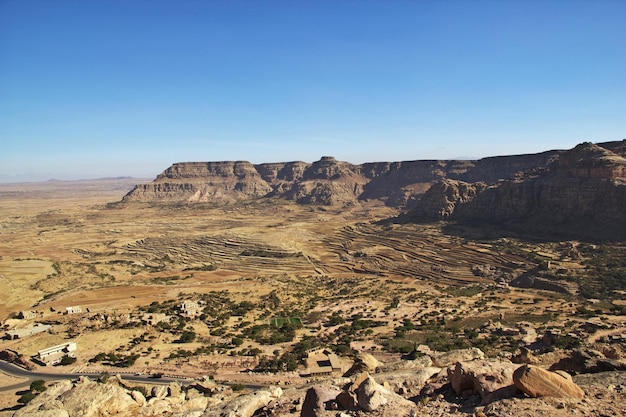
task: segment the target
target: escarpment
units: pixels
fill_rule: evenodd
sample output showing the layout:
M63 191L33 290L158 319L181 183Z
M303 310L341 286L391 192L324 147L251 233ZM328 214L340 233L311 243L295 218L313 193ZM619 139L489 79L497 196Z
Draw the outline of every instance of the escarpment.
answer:
M282 163L265 163L256 165L243 161L175 163L158 176L153 182L137 186L123 198L124 202L137 202L180 203L205 202L224 203L266 197L283 198L305 204L340 205L353 204L359 201L378 200L389 206L401 208L410 207L437 181L446 178L465 181L483 181L489 183L508 178L518 173L542 167L561 151L549 151L542 154L487 158L474 161L466 160L421 160L397 162L376 162L356 165L327 156L313 163L297 161Z
M375 162L356 165L327 156L313 163L298 161L282 163L265 163L256 165L243 161L175 163L150 183L138 185L124 197L123 202L180 203L210 202L220 204L264 198L280 198L304 204L347 206L367 201L378 201L392 207L410 211L405 217L417 222L448 221L477 224L488 223L515 231L556 234L602 239L622 239L626 234L626 141L598 143L583 143L568 151L556 150L533 154L483 158L478 160L420 160L396 162Z
M558 235L597 239L623 240L626 234L626 159L620 154L609 149L620 150L619 143L600 144L582 143L571 150L562 153L544 168L525 173L521 177L481 187L476 184L463 186L470 191L460 192L463 188L460 184L453 184L443 181L434 185L423 197L418 206L411 214L411 218L418 221L451 220L471 224L493 224L509 230L526 233Z

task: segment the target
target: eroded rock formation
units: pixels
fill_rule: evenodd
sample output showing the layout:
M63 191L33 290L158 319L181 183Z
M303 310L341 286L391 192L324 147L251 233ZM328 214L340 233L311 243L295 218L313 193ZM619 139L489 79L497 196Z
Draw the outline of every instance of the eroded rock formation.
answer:
M492 224L513 231L598 239L623 239L626 233L626 141L595 144L583 143L568 151L551 151L535 154L484 158L476 161L450 161L422 160L399 162L380 162L355 165L326 156L313 163L298 162L254 164L245 161L177 163L171 166L150 183L138 185L124 197L123 202L184 203L208 202L217 204L266 198L281 198L304 204L347 206L370 200L382 201L389 206L413 210L407 216L411 221L424 222L447 220L473 224Z
M622 142L603 144L582 143L571 150L562 153L544 168L529 171L520 177L488 185L478 183L470 184L444 180L432 186L424 196L410 217L417 221L451 220L472 224L492 224L514 231L598 239L623 239L626 233L626 159L623 155L624 146L617 146Z
M460 181L493 183L499 180L509 178L519 173L543 167L558 155L561 151L551 151L538 154L486 158L474 161L451 161L421 160L398 162L379 162L356 165L327 156L313 163L297 162L253 164L243 161L175 163L150 183L138 185L123 198L125 202L169 202L182 203L205 202L224 203L266 197L283 198L305 204L344 205L366 200L380 200L393 207L411 207L436 181L447 178Z

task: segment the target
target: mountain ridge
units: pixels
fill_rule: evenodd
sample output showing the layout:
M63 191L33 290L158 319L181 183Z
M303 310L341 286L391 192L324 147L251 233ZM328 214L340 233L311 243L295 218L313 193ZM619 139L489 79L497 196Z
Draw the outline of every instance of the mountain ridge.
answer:
M352 204L358 201L379 200L389 206L401 208L411 207L438 179L449 178L472 182L483 181L490 183L509 178L517 173L543 167L563 151L555 150L534 154L491 157L476 160L418 160L394 162L373 162L357 165L326 156L312 163L299 161L255 164L246 161L190 162L175 163L160 174L152 182L138 185L123 198L123 202L173 202L177 203L216 202L223 203L265 197L277 197L305 204L339 205Z

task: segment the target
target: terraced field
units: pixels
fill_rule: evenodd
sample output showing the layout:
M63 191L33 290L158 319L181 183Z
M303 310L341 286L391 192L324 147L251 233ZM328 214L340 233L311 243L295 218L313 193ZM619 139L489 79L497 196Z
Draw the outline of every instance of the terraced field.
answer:
M488 265L503 271L513 271L522 267L528 268L527 259L515 255L500 253L487 246L479 246L475 244L465 244L454 238L442 234L437 226L411 225L403 225L399 227L390 227L364 223L343 227L334 234L325 238L324 242L334 255L327 258L329 271L340 273L356 272L392 276L410 277L451 284L468 284L487 281L471 272L474 266ZM332 261L339 258L342 262Z
M124 246L120 254L125 257L163 266L167 264L173 264L181 270L206 270L225 269L232 270L247 274L259 275L275 273L279 271L289 271L295 274L309 274L314 273L314 267L306 256L300 252L291 252L240 236L207 236L190 238L146 238Z

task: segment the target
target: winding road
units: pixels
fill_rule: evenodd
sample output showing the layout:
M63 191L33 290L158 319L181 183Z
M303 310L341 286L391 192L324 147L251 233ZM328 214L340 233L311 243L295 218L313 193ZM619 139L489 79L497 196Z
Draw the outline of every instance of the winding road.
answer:
M82 376L86 376L92 378L100 377L101 373L47 373L30 371L5 361L0 360L0 371L11 376L21 378L27 378L26 381L4 387L0 387L0 391L11 391L23 388L28 388L33 380L41 380L48 381L64 379L77 379ZM184 385L188 384L192 381L187 379L165 378L158 378L142 375L121 375L124 380L141 383L166 385L172 382L176 381Z

